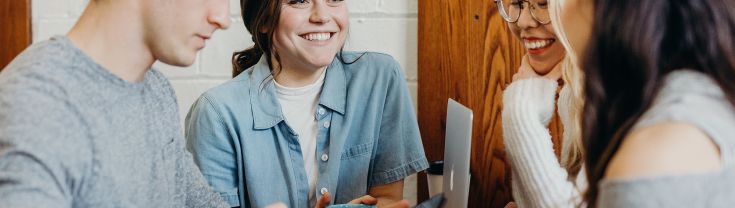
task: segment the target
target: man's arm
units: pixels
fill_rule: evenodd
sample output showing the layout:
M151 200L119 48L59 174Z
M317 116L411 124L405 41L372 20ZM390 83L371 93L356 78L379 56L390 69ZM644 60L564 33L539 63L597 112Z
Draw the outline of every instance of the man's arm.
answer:
M90 166L91 162L91 151L77 116L67 103L55 96L59 94L30 90L18 90L11 92L0 90L0 207L71 207L74 193L81 187L83 175Z

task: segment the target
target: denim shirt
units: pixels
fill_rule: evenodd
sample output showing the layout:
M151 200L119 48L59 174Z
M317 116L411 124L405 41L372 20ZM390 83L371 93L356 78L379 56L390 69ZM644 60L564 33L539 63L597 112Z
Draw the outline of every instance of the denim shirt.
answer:
M343 56L346 62L358 60L351 64L344 64L336 57L326 70L325 81L314 117L319 125L316 151L318 174L315 200L329 191L333 204L342 204L367 194L371 187L395 182L428 167L420 136L415 112L399 65L393 58L386 54L345 52ZM294 130L285 122L269 67L263 57L260 62L231 80L204 93L193 105L186 119L187 148L193 153L195 160L210 185L232 206L261 207L278 202L286 203L290 207L312 207L315 203L308 200L309 188L300 145Z

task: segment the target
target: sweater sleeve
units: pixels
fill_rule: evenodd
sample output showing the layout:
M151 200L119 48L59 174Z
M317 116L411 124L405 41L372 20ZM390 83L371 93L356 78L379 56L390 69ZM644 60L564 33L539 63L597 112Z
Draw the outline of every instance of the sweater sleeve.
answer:
M93 156L88 138L85 131L86 127L79 117L76 109L66 102L60 92L48 92L38 89L4 90L0 89L0 135L0 207L73 207L74 195L79 192L85 181L85 176L91 169Z
M547 126L553 116L557 85L556 81L543 78L532 78L515 81L507 87L503 95L503 103L502 120L504 139L504 143L511 165L513 180L512 184L514 197L519 207L574 207L576 200L580 194L572 182L568 180L568 174L558 161L553 149L551 137Z

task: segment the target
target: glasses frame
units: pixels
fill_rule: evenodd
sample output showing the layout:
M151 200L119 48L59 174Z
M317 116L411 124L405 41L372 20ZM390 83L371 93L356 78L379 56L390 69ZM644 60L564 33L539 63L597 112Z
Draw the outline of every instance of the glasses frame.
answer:
M492 0L495 2L501 16L506 22L510 23L514 23L518 22L519 19L523 12L523 10L526 4L528 5L529 12L534 20L543 25L550 24L551 22L551 18L549 18L549 20L545 22L540 20L539 19L534 11L536 9L532 3L528 0L522 0L520 6L520 13L515 19L511 19L507 13L506 12L503 6L502 0Z

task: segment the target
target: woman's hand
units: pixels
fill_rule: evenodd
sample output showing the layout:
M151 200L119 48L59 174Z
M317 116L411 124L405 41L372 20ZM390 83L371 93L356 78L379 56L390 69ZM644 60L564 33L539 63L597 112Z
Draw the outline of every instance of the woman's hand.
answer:
M328 192L324 194L320 197L316 204L315 208L324 208L328 206L329 206L330 200L331 202L331 197L329 193Z
M365 196L360 197L349 202L348 204L358 204L373 205L377 205L378 201L378 199L369 195L365 195ZM317 201L316 208L324 208L328 206L331 200L331 197L329 193L326 193ZM379 208L407 208L409 207L409 203L405 200L401 200L401 201L387 205L383 206L379 206Z
M521 66L519 68L517 73L513 75L512 80L513 81L530 78L541 77L553 80L557 80L561 78L562 74L562 61L556 64L552 70L547 74L542 76L536 73L536 72L530 64L528 60L528 56L524 55L521 62Z
M378 199L369 195L366 195L359 198L353 200L348 203L351 204L356 204L375 205L379 208L407 208L409 207L409 203L405 200L401 200L397 202L385 205L385 203L380 203L382 204L378 205Z
M287 208L287 206L285 204L281 203L275 203L277 204L272 204L265 207L267 208Z
M358 204L373 205L377 205L378 201L377 198L375 198L369 195L365 195L361 197L360 197L349 202L348 204Z

